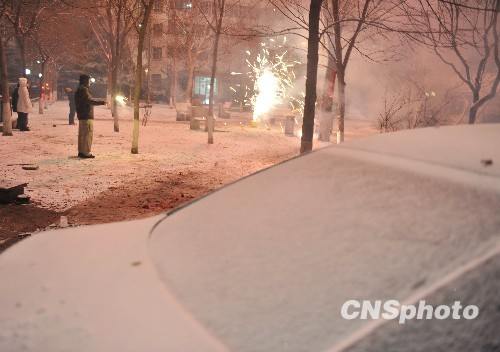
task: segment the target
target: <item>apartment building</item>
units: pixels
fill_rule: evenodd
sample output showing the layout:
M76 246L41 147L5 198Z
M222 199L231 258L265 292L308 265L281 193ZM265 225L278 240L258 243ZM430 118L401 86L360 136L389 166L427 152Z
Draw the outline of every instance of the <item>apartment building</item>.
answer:
M213 45L213 33L207 23L213 16L211 1L191 0L157 0L153 9L152 19L148 41L148 57L147 78L150 94L153 100L168 101L172 96L175 89L177 101L193 98L204 103L208 103ZM255 1L239 1L236 5L228 1L223 23L227 33L221 37L217 74L215 87L216 99L220 101L230 101L235 99L233 87L245 85L245 75L248 70L246 62L248 51L252 51L258 47L259 39L243 35L245 30L250 28L259 19L259 15L263 10L262 5L256 5Z

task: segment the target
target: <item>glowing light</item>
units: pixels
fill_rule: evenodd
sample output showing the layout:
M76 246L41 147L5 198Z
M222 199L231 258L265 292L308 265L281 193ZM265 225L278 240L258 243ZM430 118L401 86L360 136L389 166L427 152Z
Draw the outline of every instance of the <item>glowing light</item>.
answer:
M31 75L31 70L28 68L25 69L25 74L27 75Z
M291 105L292 110L299 111L296 107L300 107L298 103L301 98L296 98L291 95L296 76L293 70L295 64L287 59L287 51L272 55L270 53L272 49L262 48L253 63L247 60L247 64L251 70L249 74L254 83L253 92L250 92L251 97L249 101L253 108L254 113L252 118L255 120L259 119L263 120L267 114L277 105L286 102L295 103ZM249 94L247 90L245 97Z
M43 76L42 72L41 74L40 72L38 75L39 78L42 78Z
M264 69L257 78L256 84L257 92L255 99L253 117L254 121L262 117L266 113L270 111L278 102L279 84L279 80L273 73L270 69Z
M91 79L90 77L90 82L93 83L97 82L96 81L96 80L93 76Z
M129 100L126 97L119 95L118 94L115 98L115 99L119 104L123 106L125 105L127 100Z

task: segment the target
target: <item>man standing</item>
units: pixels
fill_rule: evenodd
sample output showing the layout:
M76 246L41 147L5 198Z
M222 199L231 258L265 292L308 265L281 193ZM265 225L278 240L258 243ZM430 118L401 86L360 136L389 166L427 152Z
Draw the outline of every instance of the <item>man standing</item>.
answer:
M80 84L75 94L75 101L77 116L79 123L78 146L78 157L83 158L94 158L95 156L91 154L91 149L93 137L93 120L94 118L93 105L105 105L104 101L94 99L89 92L90 78L88 75L81 75L79 79Z

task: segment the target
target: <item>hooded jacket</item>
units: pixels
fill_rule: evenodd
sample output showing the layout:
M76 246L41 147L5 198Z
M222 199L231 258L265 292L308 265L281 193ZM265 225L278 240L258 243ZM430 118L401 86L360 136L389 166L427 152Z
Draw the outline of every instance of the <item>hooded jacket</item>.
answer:
M30 113L32 108L32 104L29 96L29 92L27 86L27 79L25 78L19 78L18 98L17 103L17 112L24 113Z

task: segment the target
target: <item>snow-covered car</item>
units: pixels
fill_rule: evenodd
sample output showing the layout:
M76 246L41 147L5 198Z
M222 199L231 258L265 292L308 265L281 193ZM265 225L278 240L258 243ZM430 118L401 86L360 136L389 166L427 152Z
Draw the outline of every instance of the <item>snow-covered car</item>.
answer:
M0 351L267 351L500 351L500 156L500 123L483 125L430 128L379 135L317 150L247 177L165 215L138 221L58 230L42 233L15 245L0 256ZM456 318L408 319L403 325L394 319L347 319L341 311L346 302L395 300L409 306L424 300L432 306L460 304L478 306L479 313L474 319Z

